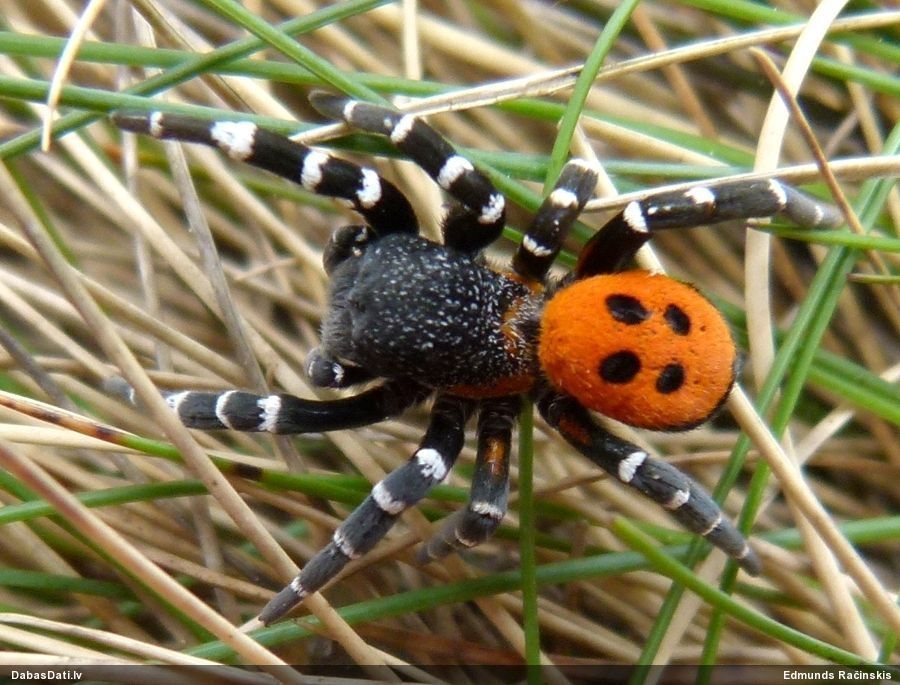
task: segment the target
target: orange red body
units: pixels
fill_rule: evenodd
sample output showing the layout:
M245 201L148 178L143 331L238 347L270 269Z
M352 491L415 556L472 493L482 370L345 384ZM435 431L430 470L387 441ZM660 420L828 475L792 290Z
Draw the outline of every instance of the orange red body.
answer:
M580 280L555 294L545 306L541 322L539 358L543 372L555 387L573 396L586 407L633 426L657 430L685 429L703 422L723 403L734 381L737 353L727 325L718 310L694 288L665 276L642 271L631 271Z

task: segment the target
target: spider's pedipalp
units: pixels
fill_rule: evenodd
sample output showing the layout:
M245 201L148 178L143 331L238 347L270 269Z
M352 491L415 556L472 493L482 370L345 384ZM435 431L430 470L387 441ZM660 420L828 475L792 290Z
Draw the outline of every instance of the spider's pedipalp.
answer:
M458 154L442 135L422 120L388 107L353 101L329 93L315 92L310 95L310 102L318 111L331 118L342 119L355 128L388 137L394 145L412 159L465 208L465 213L451 213L453 224L445 224L445 243L463 251L478 251L498 238L505 224L505 198L496 189L487 177L476 169L469 160Z
M757 575L762 571L760 561L743 536L723 514L718 504L696 482L673 466L650 455L636 446L614 435L595 422L584 408L573 398L547 390L539 400L538 407L543 417L575 448L622 483L628 485L661 505L685 528L704 537L735 560L748 574Z
M375 485L370 493L336 530L330 543L313 556L297 576L266 605L258 617L266 625L280 618L309 594L316 591L333 578L352 560L361 556L371 549L381 540L403 511L421 500L433 486L441 482L451 468L463 446L465 422L474 407L472 402L442 395L436 399L427 431L418 448L410 459Z
M339 228L334 231L325 248L322 259L324 268L328 275L332 275L336 267L347 259L360 257L367 245L379 236L370 227L363 225L348 225Z
M112 121L121 128L159 138L198 143L218 148L230 157L264 169L299 184L308 191L344 200L365 218L374 231L379 234L399 232L415 233L419 230L417 220L409 202L397 188L371 170L295 142L286 137L258 127L255 123L247 121L212 122L190 117L158 112L147 113L122 111L111 114Z
M316 387L339 388L344 388L359 384L373 379L371 372L359 366L347 364L333 358L320 347L315 347L307 354L305 367L307 375L311 383Z

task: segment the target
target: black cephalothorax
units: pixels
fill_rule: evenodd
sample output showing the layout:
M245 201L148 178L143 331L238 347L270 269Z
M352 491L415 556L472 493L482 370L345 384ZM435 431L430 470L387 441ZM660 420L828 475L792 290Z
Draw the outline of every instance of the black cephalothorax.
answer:
M471 255L409 234L393 234L363 246L360 256L348 258L331 273L332 286L328 312L322 326L322 348L343 362L359 366L380 377L410 377L437 389L464 386L486 387L510 377L536 377L536 360L531 352L535 346L540 302L525 285L480 264ZM467 364L458 363L462 356Z

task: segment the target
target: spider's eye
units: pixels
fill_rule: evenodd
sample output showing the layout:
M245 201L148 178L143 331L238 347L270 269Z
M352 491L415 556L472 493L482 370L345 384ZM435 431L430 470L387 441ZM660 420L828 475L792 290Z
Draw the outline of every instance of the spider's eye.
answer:
M726 323L711 303L690 285L639 270L584 279L564 288L547 303L542 317L539 356L543 371L554 386L576 398L586 407L633 426L657 430L682 430L705 422L723 402L733 384L737 353Z

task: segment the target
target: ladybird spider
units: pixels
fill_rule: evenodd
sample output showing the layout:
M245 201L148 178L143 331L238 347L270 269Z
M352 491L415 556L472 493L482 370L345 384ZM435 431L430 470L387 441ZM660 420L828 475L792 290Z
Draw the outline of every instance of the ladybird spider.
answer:
M222 393L185 391L167 394L168 403L188 427L292 434L354 428L384 420L434 396L426 433L410 459L383 479L338 528L330 541L261 612L260 621L270 624L337 575L347 563L372 549L406 508L418 502L447 475L462 447L467 419L477 410L477 453L469 500L419 552L425 562L486 541L506 512L511 433L523 396L530 396L549 425L598 466L667 509L685 528L706 538L752 575L760 572L760 560L711 497L687 475L608 431L591 417L591 410L639 428L681 431L706 421L723 403L734 383L737 353L726 323L712 304L689 285L647 271L620 271L656 230L784 213L798 223L816 227L836 223L834 210L775 180L743 181L660 194L629 204L586 243L571 274L556 280L547 275L568 232L595 188L598 173L584 161L572 159L535 215L507 270L494 270L481 259L480 251L499 237L505 222L505 200L488 179L425 122L395 110L316 92L310 99L317 111L361 130L386 136L457 201L442 223L443 245L420 236L414 211L399 190L374 172L244 122L211 122L165 114L115 113L115 124L130 131L218 147L229 156L295 181L311 192L346 200L366 222L337 229L323 254L330 281L329 305L322 324L320 346L309 353L306 370L315 387L344 388L378 378L380 383L351 397L317 402L282 394L263 396L233 389Z

